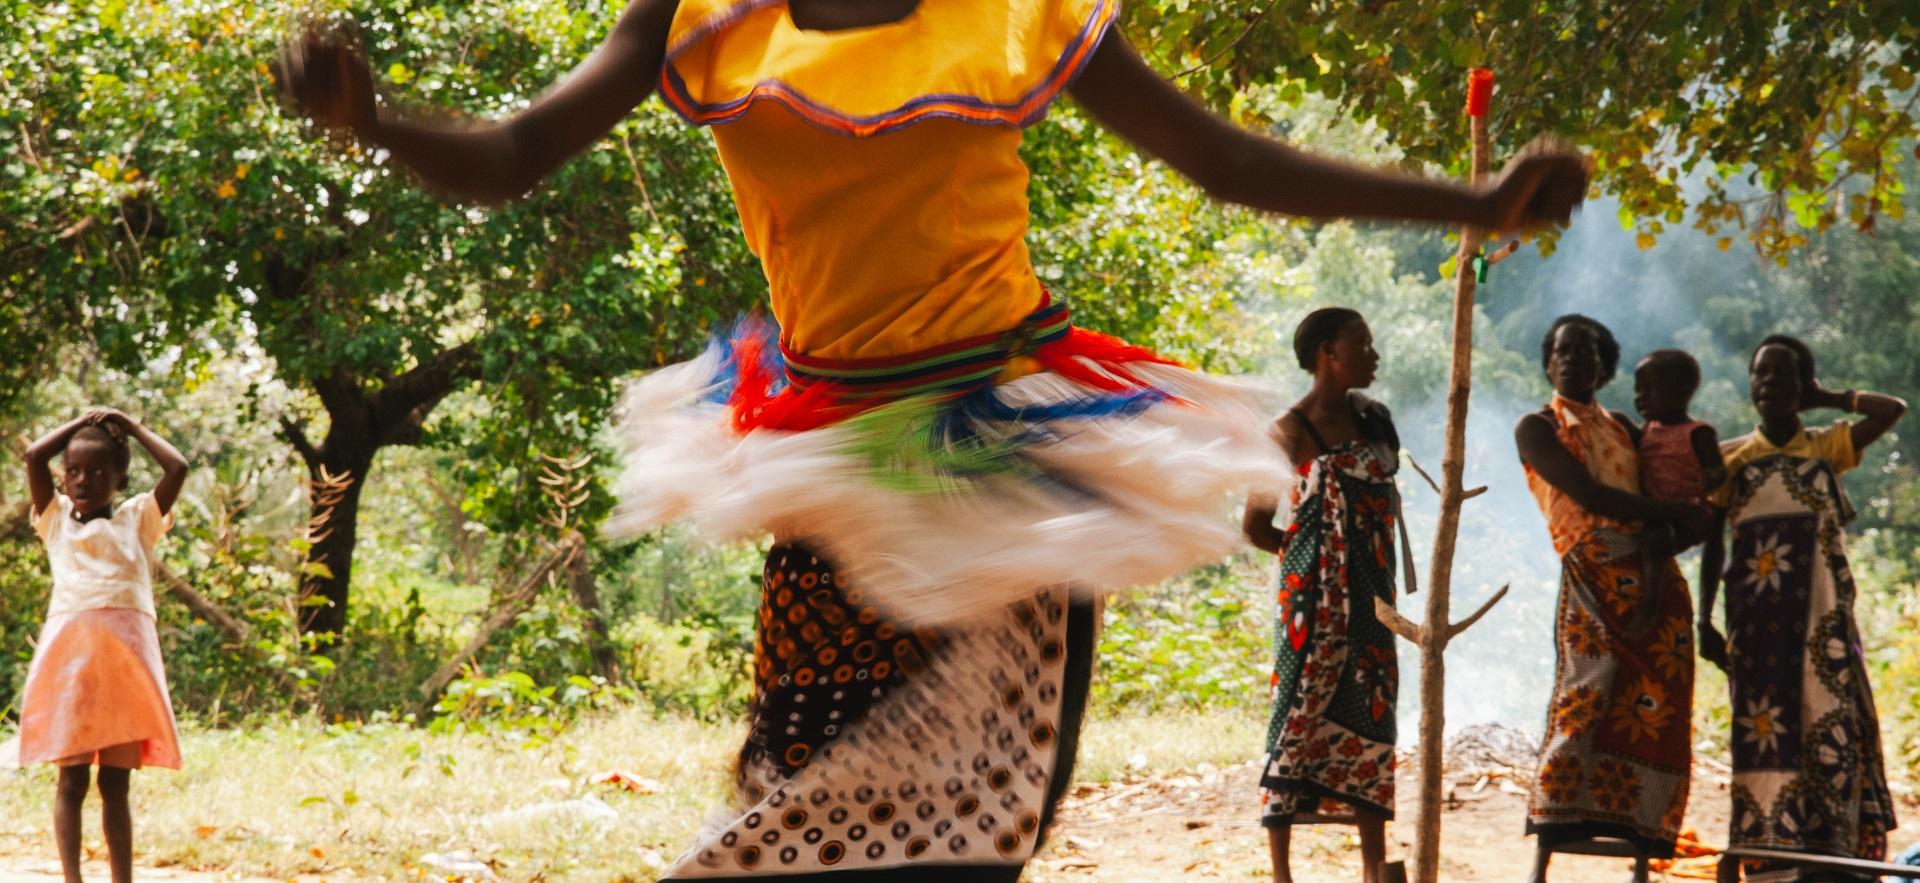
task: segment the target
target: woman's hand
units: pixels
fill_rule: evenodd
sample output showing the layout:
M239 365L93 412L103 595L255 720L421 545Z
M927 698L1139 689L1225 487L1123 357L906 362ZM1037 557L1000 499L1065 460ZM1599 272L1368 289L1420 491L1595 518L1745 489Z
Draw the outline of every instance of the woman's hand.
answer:
M377 121L376 101L368 63L354 40L338 30L328 31L310 25L301 36L285 43L273 69L282 93L317 124L326 129L362 132L370 130Z
M1696 538L1709 536L1716 527L1716 518L1712 508L1698 505L1688 505L1683 516L1678 521L1678 525L1686 530L1689 535Z
M1585 198L1593 161L1572 148L1554 140L1539 139L1525 148L1503 168L1498 177L1484 193L1490 219L1485 226L1496 232L1522 230L1568 222L1572 212Z
M1718 631L1709 618L1703 616L1697 623L1698 645L1700 656L1713 664L1724 672L1729 670L1730 663L1725 637Z

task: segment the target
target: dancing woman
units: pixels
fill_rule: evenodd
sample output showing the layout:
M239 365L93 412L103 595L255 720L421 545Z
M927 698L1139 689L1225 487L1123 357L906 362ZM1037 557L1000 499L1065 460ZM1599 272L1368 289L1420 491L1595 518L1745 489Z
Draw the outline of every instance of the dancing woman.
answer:
M1733 845L1884 860L1895 818L1880 746L1879 728L1852 606L1856 592L1846 554L1846 525L1855 514L1838 476L1858 465L1861 451L1888 432L1904 414L1908 405L1897 397L1865 391L1830 392L1816 380L1814 353L1799 339L1777 334L1760 342L1749 361L1750 396L1761 422L1753 432L1723 444L1729 479L1715 494L1733 535L1725 571L1727 637L1711 625L1719 574L1703 576L1699 620L1702 655L1727 671L1732 692ZM1864 416L1810 429L1801 423L1801 411L1832 407ZM1796 880L1798 872L1789 867L1749 867L1749 879Z
M1245 390L1071 325L1066 305L1042 288L1026 252L1028 172L1018 155L1022 131L1068 90L1091 116L1228 202L1303 216L1400 218L1510 228L1563 221L1585 194L1586 162L1572 152L1533 149L1484 190L1340 164L1231 126L1181 94L1115 34L1116 0L634 0L601 46L569 76L508 119L466 126L408 120L377 102L367 62L349 42L315 32L292 43L279 63L285 89L315 121L382 149L428 184L459 199L496 202L521 196L656 91L691 124L712 126L749 242L768 275L773 325L745 325L693 362L652 373L627 394L620 431L628 467L614 529L633 532L682 518L719 537L775 535L763 585L751 734L740 758L738 813L705 833L670 873L678 877L900 872L918 879L1014 879L1031 855L1068 776L1091 660L1094 592L1159 579L1231 550L1239 536L1214 516L1227 494L1280 483L1284 469Z
M1578 314L1559 317L1542 341L1542 363L1555 392L1547 407L1520 420L1515 432L1518 451L1563 567L1555 622L1556 674L1537 778L1529 804L1527 830L1538 838L1533 881L1544 883L1551 853L1560 845L1602 836L1627 840L1640 855L1635 880L1647 879L1647 859L1671 856L1685 812L1690 778L1693 650L1688 587L1672 559L1676 523L1702 536L1711 522L1706 507L1643 497L1632 420L1597 403L1594 396L1616 373L1620 347L1606 326Z

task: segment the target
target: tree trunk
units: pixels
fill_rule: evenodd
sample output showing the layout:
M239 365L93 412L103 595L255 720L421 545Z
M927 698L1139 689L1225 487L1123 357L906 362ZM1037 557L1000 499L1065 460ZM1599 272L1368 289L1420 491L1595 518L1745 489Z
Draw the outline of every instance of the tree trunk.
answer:
M609 629L598 596L590 555L582 551L573 562L569 580L569 587L575 602L587 615L590 634L590 650L597 672L611 683L617 681L619 673L617 663L610 640Z
M1508 592L1503 586L1474 613L1459 623L1449 622L1451 577L1462 503L1484 492L1485 488L1463 488L1466 420L1471 389L1471 351L1476 279L1475 261L1485 241L1485 231L1468 226L1462 231L1456 269L1448 405L1441 485L1436 486L1441 502L1428 583L1425 624L1413 625L1383 599L1376 598L1376 613L1390 630L1418 646L1421 663L1417 833L1414 856L1414 879L1419 883L1437 883L1441 836L1445 672L1444 653L1452 639L1476 622ZM1491 74L1477 70L1469 82L1485 76L1480 101L1468 100L1472 138L1471 183L1477 185L1488 175L1489 144L1484 103L1491 90ZM1513 250L1509 248L1485 258L1487 264L1495 263Z
M349 593L357 533L358 507L374 453L363 441L338 439L330 432L320 460L309 462L309 543L300 583L300 628L303 635L330 635L334 642L345 634L349 610Z
M477 375L477 350L470 342L443 351L402 374L385 376L375 392L365 392L360 380L342 368L308 380L329 416L329 427L323 444L314 446L298 423L282 417L284 435L306 461L310 485L309 544L300 580L300 624L303 635L331 634L338 641L349 620L349 590L357 528L358 505L377 451L386 446L418 444L427 415L447 394Z

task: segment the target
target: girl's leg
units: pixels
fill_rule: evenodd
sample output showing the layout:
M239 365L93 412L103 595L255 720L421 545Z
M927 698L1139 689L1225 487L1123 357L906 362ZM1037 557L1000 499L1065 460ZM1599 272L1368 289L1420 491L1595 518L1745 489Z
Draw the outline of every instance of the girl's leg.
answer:
M60 766L54 812L54 831L65 883L84 883L80 873L82 828L81 821L81 810L89 787L90 765L83 763Z
M1385 883L1385 848L1384 837L1385 819L1380 816L1364 812L1357 812L1363 872L1363 883Z
M1270 851L1275 883L1293 883L1289 862L1291 826L1287 824L1268 828Z
M104 837L107 844L113 883L132 883L132 824L129 804L130 768L102 765L96 778L103 803L102 817Z

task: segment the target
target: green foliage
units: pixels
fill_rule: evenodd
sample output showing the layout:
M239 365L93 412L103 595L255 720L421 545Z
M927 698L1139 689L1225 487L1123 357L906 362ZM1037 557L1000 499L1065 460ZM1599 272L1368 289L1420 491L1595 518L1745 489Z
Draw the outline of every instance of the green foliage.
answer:
M251 362L244 409L265 429L283 416L300 425L325 412L328 440L367 451L394 444L425 444L449 453L466 515L514 544L523 542L540 506L531 464L540 451L591 451L623 375L690 354L713 323L760 301L765 282L739 235L729 193L707 139L655 108L631 118L522 202L492 211L445 205L377 155L322 140L278 108L265 62L308 3L231 0L130 10L119 0L68 5L6 4L9 37L0 50L0 269L8 297L0 311L0 364L21 383L0 383L0 414L14 412L68 343L110 368L135 374L163 361L174 385L189 384L228 352ZM616 11L608 5L577 9L503 1L479 4L351 3L393 100L482 116L511 111L586 55Z
M1466 169L1465 72L1472 66L1490 67L1500 78L1489 119L1497 154L1511 151L1538 132L1579 140L1595 153L1600 188L1620 199L1623 221L1650 245L1658 233L1687 222L1709 233L1744 229L1762 250L1781 259L1816 233L1845 222L1870 231L1878 218L1899 219L1903 188L1893 170L1916 130L1914 73L1920 66L1920 6L1900 0L1811 5L1793 0L1708 0L1646 8L1596 0L1548 3L1499 0L1492 2L1357 3L1154 0L1129 5L1128 32L1164 70L1185 72L1182 80L1220 106L1254 120L1243 91L1251 84L1276 84L1285 101L1314 93L1337 101L1351 116L1378 124L1411 161L1463 175ZM1689 193L1685 182L1697 174L1707 186Z
M1219 565L1204 567L1153 593L1115 599L1107 604L1098 649L1100 662L1091 697L1095 707L1143 711L1241 709L1262 709L1268 699L1266 686L1272 663L1269 647L1273 612L1257 561L1234 567Z
M25 682L33 648L47 605L50 581L40 543L23 520L0 522L6 529L0 540L0 651L5 654L0 660L0 721L16 717L18 695Z
M636 697L633 690L608 684L603 677L572 675L558 683L541 686L527 673L511 671L491 676L475 672L452 682L434 708L436 715L427 728L438 735L456 730L494 734L530 748L543 746L567 730L582 712L606 709L630 702Z

